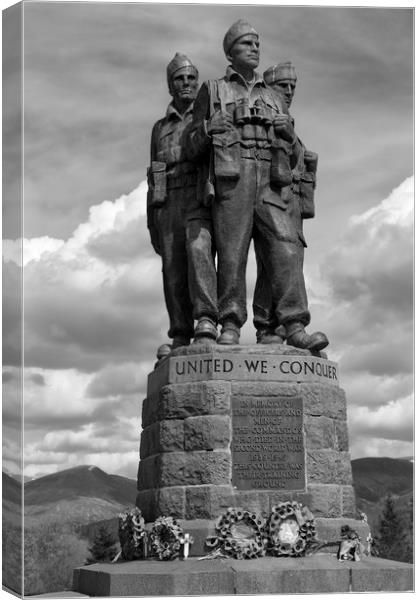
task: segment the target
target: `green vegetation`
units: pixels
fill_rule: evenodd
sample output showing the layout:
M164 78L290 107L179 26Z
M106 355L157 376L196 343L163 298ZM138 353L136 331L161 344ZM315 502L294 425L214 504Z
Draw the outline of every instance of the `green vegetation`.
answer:
M117 547L118 542L114 535L110 532L106 526L100 526L97 531L92 545L88 547L90 555L85 564L90 564L100 562L110 562L115 557L119 550L118 545Z
M384 501L384 506L380 521L378 537L377 550L380 557L403 562L413 562L413 501L412 496L406 513L398 513L395 509L395 500L391 495L387 495Z
M73 569L85 563L87 552L87 541L80 538L75 528L68 524L64 524L60 521L55 521L25 530L24 567L24 595L52 592L72 589Z
M2 528L2 580L4 585L18 594L22 594L22 562L21 558L22 550L22 530L20 526L14 526L3 519Z

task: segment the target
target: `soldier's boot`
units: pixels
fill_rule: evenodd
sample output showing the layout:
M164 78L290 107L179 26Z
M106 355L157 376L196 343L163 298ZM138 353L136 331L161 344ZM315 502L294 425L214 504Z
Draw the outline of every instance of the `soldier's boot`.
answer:
M287 344L298 348L307 349L311 351L319 351L325 348L329 343L327 336L321 332L316 332L312 334L307 333L302 323L297 321L294 321L286 324Z
M286 337L286 333L283 325L277 328L263 327L257 329L256 334L257 344L282 344Z
M214 342L217 337L217 329L216 324L211 318L203 317L198 320L194 333L194 344L204 343L209 341Z
M156 356L158 360L159 361L169 355L171 351L171 345L165 343L158 347L157 351Z
M183 336L175 336L173 339L172 345L171 346L171 350L173 350L179 347L184 346L188 346L190 343L190 338Z
M230 321L225 321L222 326L221 334L217 340L217 344L228 345L235 345L239 344L240 333L240 329L234 322Z
M166 343L159 346L157 350L156 357L159 361L155 364L155 368L157 366L158 362L170 354L172 350L181 346L189 345L191 339L181 336L174 337L172 345Z

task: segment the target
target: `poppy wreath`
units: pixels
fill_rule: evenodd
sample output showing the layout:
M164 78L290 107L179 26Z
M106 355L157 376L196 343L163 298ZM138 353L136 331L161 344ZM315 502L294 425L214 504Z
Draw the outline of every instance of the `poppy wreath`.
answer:
M125 560L134 560L144 558L145 550L145 546L147 539L147 533L145 529L145 523L140 509L136 507L118 515L119 530L118 531L121 548L121 558Z
M230 507L218 519L215 526L216 532L216 536L209 536L206 541L207 547L218 550L220 554L238 559L247 559L260 557L265 555L266 541L264 531L265 522L263 518L255 513L239 508L234 508ZM246 537L236 534L235 530L238 523L247 526L251 531L254 537Z
M304 555L306 550L312 545L315 540L316 535L313 515L307 507L295 501L288 501L280 503L273 507L270 515L266 523L266 534L268 538L268 542L267 553L276 556L287 556L298 557Z
M181 546L184 542L184 534L182 529L174 518L161 516L157 518L152 527L149 538L150 546L152 554L160 560L173 560L179 556Z

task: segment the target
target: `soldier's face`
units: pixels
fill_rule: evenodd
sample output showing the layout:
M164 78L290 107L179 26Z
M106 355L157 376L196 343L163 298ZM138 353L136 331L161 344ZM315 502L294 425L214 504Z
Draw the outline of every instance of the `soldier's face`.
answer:
M258 36L251 34L247 34L238 39L232 47L228 56L228 58L231 62L233 67L237 69L245 68L250 69L255 69L259 65L260 47Z
M183 102L192 101L196 98L198 86L198 80L196 71L191 67L183 67L175 72L175 73L171 80L169 88L170 94L173 96L174 100L179 100Z
M282 94L285 100L286 106L289 108L292 102L294 96L296 85L296 81L292 79L286 79L277 81L273 85L272 83L272 88L278 93Z

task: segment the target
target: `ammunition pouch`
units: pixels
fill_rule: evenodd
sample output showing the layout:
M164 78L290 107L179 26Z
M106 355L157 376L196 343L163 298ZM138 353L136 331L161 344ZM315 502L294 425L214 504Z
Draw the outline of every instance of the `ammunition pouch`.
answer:
M197 182L197 176L195 172L190 173L185 173L178 175L170 175L168 174L167 178L167 182L166 186L167 190L182 188L195 186Z
M313 218L315 214L314 199L314 192L316 185L316 174L318 162L318 157L317 153L305 149L304 154L304 161L305 169L301 176L300 193L301 215L303 219Z
M255 146L251 147L241 147L240 154L242 158L247 158L260 160L271 161L272 155L270 148L260 148Z
M240 140L236 129L223 134L215 134L212 136L213 148L213 161L215 180L235 180L239 179L240 173Z
M271 163L270 178L271 184L277 187L282 187L290 185L293 177L290 165L289 151L287 143L280 139L276 139L272 141L271 150Z
M150 206L155 207L159 207L164 204L166 197L166 163L157 161L152 161L151 165L148 170L148 175L149 187L151 192L150 201Z
M313 218L315 214L314 200L315 180L315 173L305 171L301 176L300 187L300 199L301 215L303 219Z

